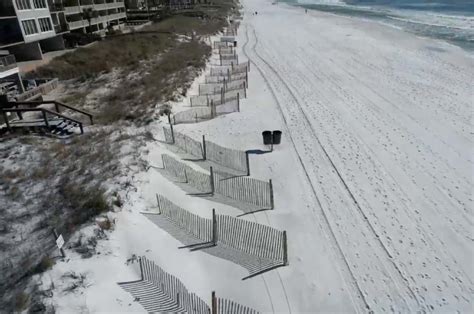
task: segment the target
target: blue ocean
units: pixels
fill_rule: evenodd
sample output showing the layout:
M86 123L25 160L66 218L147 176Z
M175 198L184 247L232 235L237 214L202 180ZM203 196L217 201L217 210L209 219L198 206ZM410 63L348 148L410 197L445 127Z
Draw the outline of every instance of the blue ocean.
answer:
M420 35L444 40L468 50L474 51L474 0L281 0L284 2L306 8L339 14L359 17L378 21Z

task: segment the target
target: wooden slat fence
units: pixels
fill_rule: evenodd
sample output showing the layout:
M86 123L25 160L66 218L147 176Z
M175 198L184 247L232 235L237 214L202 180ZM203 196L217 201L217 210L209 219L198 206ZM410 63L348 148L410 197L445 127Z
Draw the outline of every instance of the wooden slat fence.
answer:
M286 232L260 224L224 215L213 215L214 220L199 217L181 208L169 201L163 201L163 197L158 197L163 214L159 215L153 214L144 214L153 222L189 248L194 249L198 244L201 250L212 255L228 260L245 268L249 271L249 275L252 276L274 268L288 264ZM159 219L166 219L172 223L171 227L162 223ZM182 236L179 231L183 232L192 237L191 241L187 238Z
M179 112L173 115L171 121L174 125L178 124L193 123L197 123L215 118L217 116L231 113L240 111L240 93L238 92L243 92L245 95L245 89L241 90L237 90L229 92L233 99L229 100L222 104L215 104L212 101L210 107L197 107L184 111Z
M160 215L162 215L172 222L178 227L182 229L190 235L204 242L210 242L212 239L212 221L208 219L203 218L195 214L189 212L176 205L161 195L157 195L157 199Z
M164 127L163 128L165 136L166 143L177 145L176 146L186 153L191 155L197 158L203 158L204 154L203 149L201 142L197 141L189 136L178 132L174 131L174 143L173 142L173 137L170 128Z
M218 194L239 202L249 204L259 208L257 210L274 209L274 202L273 189L271 179L268 182L248 177L237 177L221 171L212 171L212 181L210 174L205 173L198 171L166 154L162 154L162 158L165 171L179 182L188 184L192 187L203 193L213 193ZM255 209L241 209L245 212L250 212L255 211Z
M234 53L235 51L234 47L233 46L229 46L227 47L221 47L217 48L220 54L227 54Z
M208 108L212 104L217 106L230 101L236 100L240 98L245 98L245 92L241 95L238 90L234 91L228 92L223 95L203 95L195 96L191 97L191 106L194 107L199 106L208 106Z
M220 76L206 76L205 81L207 83L217 83L230 82L240 80L247 80L247 74L246 72L242 73L238 73L233 75L230 75L230 70L227 74Z
M248 203L260 207L263 209L273 209L274 206L273 202L273 190L271 180L267 182L252 178L246 177L229 177L228 174L217 171L213 171L213 178L215 190L215 193L219 194L244 203Z
M237 83L231 82L228 84L224 85L224 83L208 83L200 84L199 87L199 94L202 95L213 95L230 92L231 91L246 89L246 82L247 81L243 80L241 81L237 81Z
M187 110L178 112L174 114L173 114L172 118L173 124L192 123L196 123L212 119L214 116L213 112L211 107L198 107Z
M259 312L251 308L244 306L233 301L227 299L217 298L216 302L217 312L217 313L222 314L258 314Z
M218 242L251 255L274 261L277 263L286 264L285 241L284 231L280 231L271 227L229 216L217 215L217 228L218 226L217 236Z
M216 66L210 69L210 75L213 76L219 76L226 75L229 69L231 75L239 73L244 73L250 71L250 62L245 62L245 63L223 66Z
M231 113L240 111L240 103L239 99L235 100L232 100L220 105L216 106L215 107L215 112L217 116L220 115L229 114Z
M213 44L213 48L216 49L222 48L229 47L231 43L219 41L214 41Z
M198 171L166 154L162 155L163 164L165 171L178 180L178 182L187 183L192 187L204 193L212 193L211 179L209 174Z
M221 42L233 43L235 41L235 37L233 36L221 36L220 41Z
M242 151L223 147L210 141L206 141L205 149L206 151L206 159L228 168L243 172L249 176L248 159L246 153Z
M157 265L145 257L141 257L139 261L141 273L141 279L134 281L117 283L120 287L131 294L143 307L147 312L152 313L162 312L167 313L171 312L176 313L183 313L206 314L210 314L210 307L194 293L190 293L179 279L165 271Z

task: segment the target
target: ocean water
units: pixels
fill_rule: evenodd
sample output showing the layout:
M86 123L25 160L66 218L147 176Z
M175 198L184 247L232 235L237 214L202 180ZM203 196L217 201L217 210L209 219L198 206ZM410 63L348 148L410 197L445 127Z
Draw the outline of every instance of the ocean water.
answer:
M474 53L474 0L280 0L283 2L311 9L329 12L337 14L355 16L373 20L412 32L419 35L440 39L459 46Z

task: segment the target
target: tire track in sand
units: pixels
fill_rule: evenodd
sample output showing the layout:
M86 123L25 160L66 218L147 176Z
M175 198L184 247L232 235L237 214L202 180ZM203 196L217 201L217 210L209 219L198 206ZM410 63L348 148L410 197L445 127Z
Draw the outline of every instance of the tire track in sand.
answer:
M286 119L279 97L275 96L286 124L290 131L293 143L309 181L325 215L328 227L336 245L346 264L346 269L352 278L352 284L361 296L367 308L379 311L397 310L406 311L423 308L408 285L406 280L391 260L391 254L379 239L370 223L341 176L331 159L319 141L297 99L281 77L255 50L258 39L254 31L255 43L253 52L257 58L253 60L247 52L248 56L259 69L267 81L273 80L274 88L269 84L274 93L277 89L282 99L296 105L296 111L287 113L290 119ZM293 137L303 142L304 153L300 153ZM354 211L360 213L356 224L352 218ZM303 159L309 158L311 167L307 168ZM301 137L305 131L310 131L310 137ZM342 209L348 210L346 215L337 213ZM265 66L272 75L265 75ZM380 294L381 289L387 291L386 295ZM327 167L320 167L318 163L326 164ZM327 171L324 175L318 175L318 172ZM319 161L313 157L319 153ZM335 203L342 203L342 208L333 208L341 205ZM374 298L368 301L368 295ZM295 109L287 106L286 110ZM360 235L354 238L354 234ZM313 181L320 184L315 185Z

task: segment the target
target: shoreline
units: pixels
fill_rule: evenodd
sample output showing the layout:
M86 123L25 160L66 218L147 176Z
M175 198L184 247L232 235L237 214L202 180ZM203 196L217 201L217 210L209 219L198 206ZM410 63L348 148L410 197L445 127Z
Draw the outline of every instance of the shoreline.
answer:
M422 13L430 14L433 16L441 16L444 18L465 18L471 21L471 27L468 26L464 27L449 26L441 24L429 23L425 23L410 18L409 14L415 15L420 12L411 12L406 9L407 16L398 16L389 10L378 10L371 11L370 7L364 8L359 8L355 6L340 5L310 4L311 3L303 4L281 1L276 4L285 6L306 9L323 13L331 14L341 17L355 18L364 21L373 22L382 25L401 30L419 37L441 41L460 48L474 56L474 41L465 39L461 40L457 39L459 34L450 33L450 39L446 32L440 31L444 28L450 28L459 32L464 31L472 31L471 37L474 36L474 16L465 15L452 15L428 11ZM405 12L401 8L400 12ZM420 26L423 28L417 30ZM435 32L438 27L438 33Z

